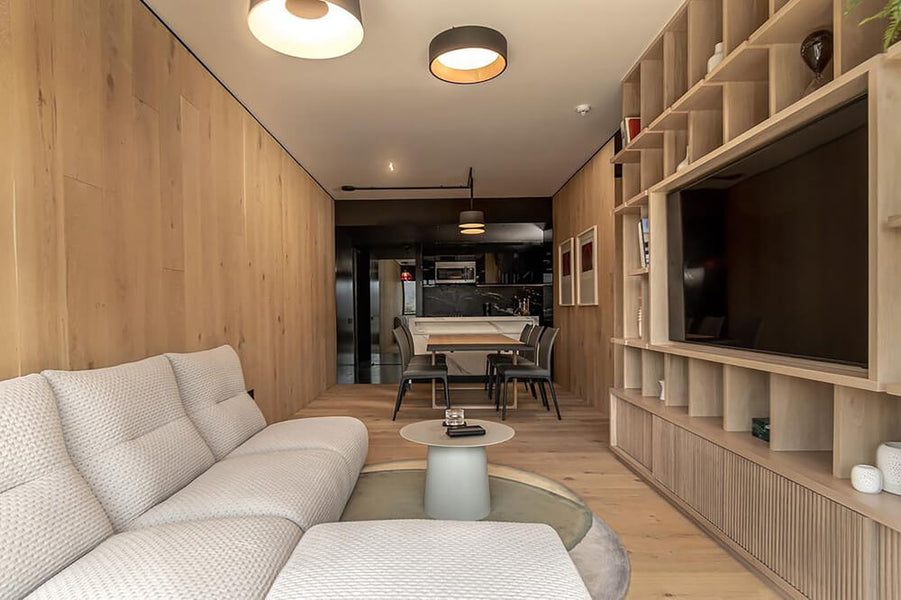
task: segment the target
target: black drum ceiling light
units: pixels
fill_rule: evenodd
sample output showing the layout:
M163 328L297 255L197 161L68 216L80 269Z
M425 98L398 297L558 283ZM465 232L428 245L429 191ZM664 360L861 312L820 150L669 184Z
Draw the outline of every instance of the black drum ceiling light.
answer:
M250 0L250 10L248 16L248 26L255 37L265 45L279 52L293 57L313 59L325 59L339 57L356 49L362 41L364 34L359 0Z
M429 67L432 74L439 79L450 83L461 84L471 84L480 83L493 79L503 73L507 66L507 40L501 33L491 28L480 26L461 26L444 31L434 38L429 47Z

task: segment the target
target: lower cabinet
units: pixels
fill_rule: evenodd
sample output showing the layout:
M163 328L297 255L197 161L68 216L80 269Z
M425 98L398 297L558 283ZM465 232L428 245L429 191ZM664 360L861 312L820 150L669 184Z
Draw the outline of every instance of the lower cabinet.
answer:
M901 599L901 533L885 527L840 504L670 422L616 397L614 401L615 446L646 468L645 477L683 502L721 536L733 542L732 547L765 567L797 596L830 600Z

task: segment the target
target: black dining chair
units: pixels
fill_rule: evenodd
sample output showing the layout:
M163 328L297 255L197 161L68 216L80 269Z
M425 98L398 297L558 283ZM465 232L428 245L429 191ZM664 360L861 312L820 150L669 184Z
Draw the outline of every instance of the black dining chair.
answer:
M498 381L503 383L503 389L499 385L496 391L495 403L497 411L500 400L501 394L503 390L502 412L502 421L506 416L509 380L528 381L537 384L545 407L550 410L544 385L549 386L556 414L558 421L562 418L560 412L557 395L551 376L551 361L554 345L559 333L559 328L545 328L538 343L536 363L528 364L502 364L497 366L498 376Z
M527 325L520 337L520 341L528 345L529 349L519 352L517 359L517 364L534 364L535 359L535 350L544 327L533 325ZM488 396L491 397L497 383L497 366L501 364L513 364L513 353L503 354L499 353L490 355L487 358ZM533 397L537 397L533 386L531 392ZM524 383L524 386L528 392L528 386Z
M393 334L400 350L402 367L401 379L399 383L396 402L391 420L395 419L407 390L408 384L417 381L432 381L441 380L443 387L446 407L451 408L448 383L448 372L446 364L438 364L434 365L421 362L413 361L413 354L402 327L393 329Z
M394 327L402 329L408 344L410 350L411 362L416 363L432 364L432 354L415 354L415 345L412 333L406 320L399 317L394 317ZM447 360L446 354L440 353L435 353L434 358L435 364L446 364Z

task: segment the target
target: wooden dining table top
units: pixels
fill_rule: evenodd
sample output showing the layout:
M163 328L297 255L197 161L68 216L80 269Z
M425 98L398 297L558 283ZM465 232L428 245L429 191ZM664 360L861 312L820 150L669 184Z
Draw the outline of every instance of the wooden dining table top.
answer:
M443 334L439 335L429 335L427 343L428 352L443 351L476 351L507 350L511 351L529 349L528 345L522 341L500 334Z

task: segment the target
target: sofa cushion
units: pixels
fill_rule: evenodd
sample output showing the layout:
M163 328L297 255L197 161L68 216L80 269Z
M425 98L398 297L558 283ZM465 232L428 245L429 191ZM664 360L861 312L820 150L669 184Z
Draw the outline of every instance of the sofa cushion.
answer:
M354 486L348 480L343 461L336 453L326 450L303 450L265 454L253 454L220 461L190 484L167 500L153 507L130 524L131 528L202 519L241 516L274 516L291 520L304 530L318 523L338 520Z
M20 598L112 534L112 526L98 501L71 461L66 451L60 420L50 386L38 374L0 382L0 548L0 598Z
M363 598L368 600L407 599L479 600L552 598L589 600L590 596L559 537L551 527L543 524L398 520L323 524L307 531L273 585L267 600L321 600Z
M356 418L339 416L340 417L322 417L298 419L279 422L267 427L236 448L229 456L232 457L263 452L303 449L327 449L338 453L344 460L354 483L365 462L368 451L368 431L363 422Z
M169 361L163 355L140 361L102 369L75 372L51 371L43 372L57 397L66 443L73 461L100 500L116 529L120 530L143 512L182 488L214 463L213 455L186 414Z
M184 523L118 534L109 539L38 589L31 599L78 599L91 600L137 598L144 600L195 599L209 598L242 600L263 598L300 537L300 529L288 521L275 518L241 518Z
M247 393L240 360L232 346L225 345L210 350L181 354L168 354L186 410L218 461L267 425L257 405Z

